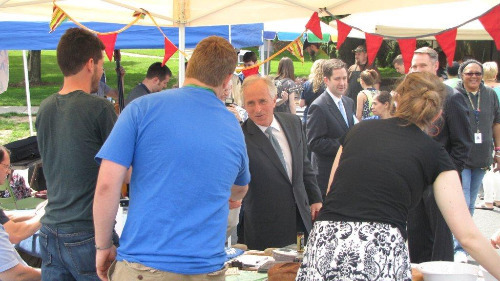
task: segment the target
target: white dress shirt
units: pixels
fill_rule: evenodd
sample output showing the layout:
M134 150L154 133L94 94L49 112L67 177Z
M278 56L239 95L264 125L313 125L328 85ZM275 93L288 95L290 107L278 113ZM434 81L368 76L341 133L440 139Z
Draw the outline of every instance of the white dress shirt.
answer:
M292 157L289 144L287 140L286 136L279 123L273 115L273 120L270 126L272 129L273 135L277 140L281 148L286 165L287 174L291 182L292 178ZM267 127L256 124L268 138L269 137L265 131L268 127Z

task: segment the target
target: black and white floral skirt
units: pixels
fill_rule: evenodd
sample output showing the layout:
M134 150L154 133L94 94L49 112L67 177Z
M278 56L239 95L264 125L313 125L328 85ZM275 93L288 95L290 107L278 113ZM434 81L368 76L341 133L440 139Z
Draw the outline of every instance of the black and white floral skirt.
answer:
M388 224L372 222L346 222L318 221L314 225L309 237L302 264L297 275L296 281L329 280L351 281L366 280L375 281L390 280L411 281L411 269L408 252L403 237L398 229Z

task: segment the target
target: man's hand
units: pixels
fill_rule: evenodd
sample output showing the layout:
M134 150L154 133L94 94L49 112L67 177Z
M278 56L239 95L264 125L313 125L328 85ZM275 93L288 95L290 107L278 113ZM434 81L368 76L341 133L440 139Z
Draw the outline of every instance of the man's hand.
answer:
M242 120L235 106L234 105L233 105L226 106L227 109L234 114L237 120L238 120L241 124Z
M96 270L98 275L101 280L106 281L108 280L107 275L109 268L114 260L116 259L116 247L113 245L112 247L108 249L98 250L96 252Z
M500 249L500 229L497 231L491 236L490 241L493 247L497 249Z
M315 220L319 212L322 207L322 203L316 203L312 204L310 208L311 208L311 216L313 221Z

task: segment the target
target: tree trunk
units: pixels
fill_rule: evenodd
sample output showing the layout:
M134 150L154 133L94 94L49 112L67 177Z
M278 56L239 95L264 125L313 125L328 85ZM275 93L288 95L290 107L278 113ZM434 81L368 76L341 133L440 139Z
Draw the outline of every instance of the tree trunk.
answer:
M29 51L28 56L28 71L29 83L32 85L37 85L41 84L41 51L39 50L35 50L33 51Z

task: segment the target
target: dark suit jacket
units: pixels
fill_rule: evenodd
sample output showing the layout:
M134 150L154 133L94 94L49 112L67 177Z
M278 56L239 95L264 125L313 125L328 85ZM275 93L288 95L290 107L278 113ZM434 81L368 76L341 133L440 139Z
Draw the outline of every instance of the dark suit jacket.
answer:
M446 86L447 95L443 107L443 113L440 119L435 124L439 131L438 132L434 139L443 144L450 155L459 173L463 170L469 155L470 150L473 144L473 133L469 121L469 110L467 104L466 98L457 91L448 86Z
M248 151L251 179L248 192L243 200L244 210L244 239L249 248L261 250L271 247L281 247L296 243L297 231L297 209L308 232L312 227L310 204L321 202L321 195L317 185L315 176L307 156L307 150L304 131L299 117L286 113L274 113L275 117L281 126L289 144L292 158L292 180L290 181L287 174L267 136L262 132L252 120L245 121L242 126Z
M335 156L341 144L339 140L354 124L353 113L354 115L354 100L342 95L342 99L348 120L349 128L348 128L338 107L326 91L313 102L309 108L307 120L307 134L308 146L312 153L311 159L313 167L317 170L317 182L324 198L327 188L328 181Z

